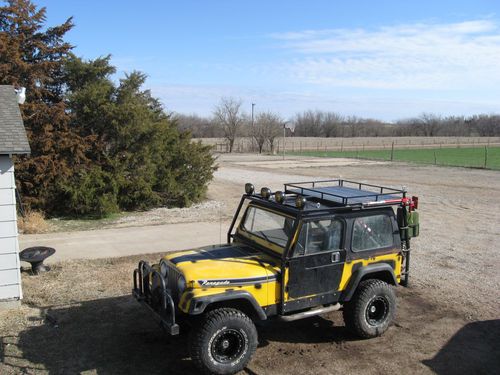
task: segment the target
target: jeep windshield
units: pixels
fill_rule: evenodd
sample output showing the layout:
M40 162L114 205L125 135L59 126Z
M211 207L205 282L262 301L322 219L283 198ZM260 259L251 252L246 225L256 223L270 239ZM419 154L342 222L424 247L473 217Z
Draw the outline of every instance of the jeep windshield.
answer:
M252 235L283 248L285 247L288 242L289 238L292 234L295 220L286 216L255 206L249 206L248 208L241 227L244 231Z

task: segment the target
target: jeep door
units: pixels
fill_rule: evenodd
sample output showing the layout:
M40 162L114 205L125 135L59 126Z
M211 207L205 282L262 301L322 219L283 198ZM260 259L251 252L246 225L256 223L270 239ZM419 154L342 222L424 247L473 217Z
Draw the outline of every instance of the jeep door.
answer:
M336 302L339 296L338 290L346 257L346 252L344 246L346 225L345 220L339 217L304 220L299 229L299 235L291 256L288 260L288 281L285 291L288 297L283 306L283 312L296 310L322 304Z

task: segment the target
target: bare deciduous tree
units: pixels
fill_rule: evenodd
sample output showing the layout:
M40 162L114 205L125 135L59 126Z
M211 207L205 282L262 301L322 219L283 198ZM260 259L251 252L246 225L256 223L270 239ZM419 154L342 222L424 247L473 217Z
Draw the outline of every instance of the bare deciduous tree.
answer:
M339 128L343 120L341 115L334 112L325 112L322 119L322 124L323 136L328 137L335 137L339 136Z
M312 137L318 137L322 135L322 128L321 130L323 114L321 111L313 111L309 110L302 113L297 114L294 121L295 123L295 135L299 136Z
M270 151L273 152L274 148L274 142L275 138L279 135L283 125L283 121L279 115L272 112L264 112L257 115L253 131L253 136L256 142L258 147L259 153L262 153L263 148L266 142L268 142L270 147Z
M188 115L180 114L175 114L173 118L179 130L184 131L189 131L194 138L207 138L222 137L223 134L220 128L210 119L205 117L201 117L195 114Z
M229 143L229 152L233 152L234 142L240 131L242 126L245 121L245 118L241 111L242 101L232 98L221 98L220 103L214 108L214 121L221 129L224 135L224 137Z
M440 125L442 121L441 117L428 113L423 113L418 120L418 127L422 133L423 136L431 137L437 135Z

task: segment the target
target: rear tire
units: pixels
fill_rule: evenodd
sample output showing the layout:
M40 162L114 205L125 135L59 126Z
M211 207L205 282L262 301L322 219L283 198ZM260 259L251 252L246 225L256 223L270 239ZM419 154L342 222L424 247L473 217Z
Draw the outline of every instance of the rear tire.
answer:
M343 316L347 328L357 335L363 338L372 338L382 335L389 327L392 323L396 312L396 299L394 291L392 287L384 281L375 279L361 281L351 300L344 305Z
M208 312L197 326L193 328L190 341L191 357L196 366L205 373L212 374L233 374L241 370L247 365L255 351L257 346L257 332L254 324L250 318L239 310L230 308L221 308Z

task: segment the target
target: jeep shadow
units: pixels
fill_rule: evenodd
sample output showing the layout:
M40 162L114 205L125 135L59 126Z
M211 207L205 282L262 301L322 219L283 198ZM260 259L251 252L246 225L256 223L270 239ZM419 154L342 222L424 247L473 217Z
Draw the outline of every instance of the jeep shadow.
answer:
M170 340L131 296L117 297L87 301L63 307L50 307L45 310L45 320L41 320L42 324L28 328L20 333L18 337L4 337L0 348L4 348L0 354L4 363L15 372L23 373L29 370L42 368L50 374L73 374L93 370L100 374L135 373L144 373L153 374L157 373L182 374L192 373L194 369L187 352L187 342L185 335L176 340ZM18 346L13 351L11 345Z
M467 324L455 333L450 339L432 359L423 361L423 363L439 375L454 374L489 374L498 373L500 366L500 349L498 341L500 336L500 319L495 320L479 321Z

